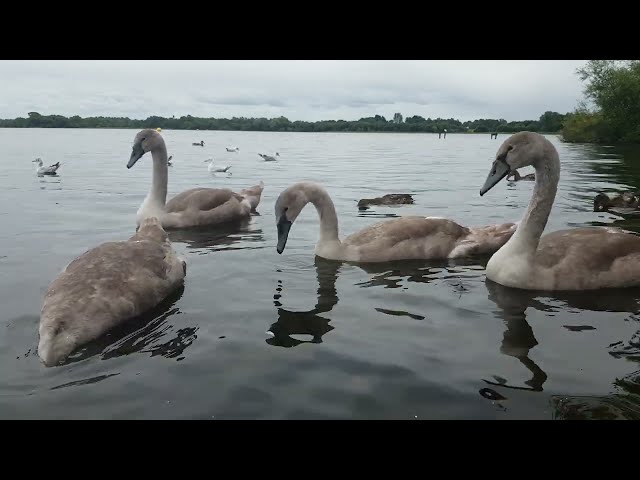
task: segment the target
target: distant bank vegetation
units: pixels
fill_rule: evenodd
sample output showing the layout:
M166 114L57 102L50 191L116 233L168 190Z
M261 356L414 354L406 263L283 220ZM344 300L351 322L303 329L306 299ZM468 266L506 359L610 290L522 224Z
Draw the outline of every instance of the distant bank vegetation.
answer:
M119 117L89 117L83 118L79 116L43 115L37 112L29 112L27 117L21 117L13 119L0 119L0 128L157 128L179 130L219 130L252 131L307 132L423 132L440 133L446 129L447 133L487 133L498 132L511 133L523 130L550 133L557 133L561 131L565 115L554 112L546 112L537 120L514 121L508 122L503 119L482 119L464 122L454 119L433 119L415 115L404 119L401 113L396 113L393 118L388 120L382 116L366 117L355 121L335 120L327 120L314 122L292 121L284 117L272 118L256 118L234 117L230 119L222 118L207 118L188 116L166 118L157 116L152 116L142 120Z
M636 60L621 61L605 60L591 60L582 68L578 69L577 73L585 84L585 97L576 110L565 118L562 133L563 139L568 142L617 144L615 143L640 143L640 61Z

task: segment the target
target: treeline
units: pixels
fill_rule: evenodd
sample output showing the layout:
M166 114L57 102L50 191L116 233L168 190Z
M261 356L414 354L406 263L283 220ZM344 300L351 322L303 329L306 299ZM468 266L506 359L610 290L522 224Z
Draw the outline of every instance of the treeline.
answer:
M220 130L253 131L308 132L428 132L435 133L442 132L446 129L448 133L514 132L525 130L549 133L561 132L565 115L547 111L537 120L514 121L508 122L503 119L484 119L462 122L456 119L426 118L415 115L404 119L400 113L396 113L393 118L388 120L383 116L365 117L356 121L328 120L314 122L298 121L291 121L284 117L270 118L256 118L234 117L230 119L222 118L206 118L187 116L166 118L158 116L152 116L142 120L123 117L90 117L51 115L42 115L36 112L29 112L27 117L21 117L13 119L0 119L0 128L157 128L179 130Z
M562 132L563 139L568 142L601 143L640 143L640 60L623 61L601 60L591 60L582 68L578 69L577 73L585 84L585 99L573 113L569 114L565 120Z

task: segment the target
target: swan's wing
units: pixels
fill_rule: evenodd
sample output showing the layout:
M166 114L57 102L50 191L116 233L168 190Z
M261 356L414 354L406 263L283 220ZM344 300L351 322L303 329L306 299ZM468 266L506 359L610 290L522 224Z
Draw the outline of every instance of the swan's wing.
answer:
M168 213L173 213L182 212L187 210L208 211L216 208L224 204L233 198L239 201L242 201L242 196L235 193L229 189L201 188L194 188L180 193L167 202L165 209Z
M535 266L553 283L553 288L557 290L586 290L596 288L623 287L640 285L640 235L612 227L587 227L552 232L541 237L534 261Z
M364 261L387 259L386 260L404 259L446 258L460 238L467 234L468 229L450 220L442 218L429 218L413 216L408 216L375 224L345 238L343 244L349 247L357 248L359 258Z
M594 273L610 270L619 260L636 255L640 261L640 235L635 233L612 227L588 227L572 229L560 230L541 236L535 260L538 265L547 268L559 267L564 264L572 263L576 268L585 269ZM636 263L634 267L636 271L636 275L640 277L640 263Z

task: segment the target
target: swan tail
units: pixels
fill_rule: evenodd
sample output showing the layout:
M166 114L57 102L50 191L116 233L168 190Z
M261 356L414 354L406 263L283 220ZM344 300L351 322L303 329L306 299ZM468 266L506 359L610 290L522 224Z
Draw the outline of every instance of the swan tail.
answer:
M504 223L506 224L491 225L480 227L467 228L467 233L457 241L454 247L448 256L450 258L456 258L483 255L491 255L501 248L511 237L515 232L518 224L512 223Z
M243 198L242 202L244 202L249 205L252 211L256 209L259 204L261 200L261 196L264 189L264 182L261 180L259 184L245 189L241 190L240 194Z
M493 254L503 246L513 235L517 228L517 223L506 223L502 224L497 224L478 227L470 228L466 239L476 244L477 254Z

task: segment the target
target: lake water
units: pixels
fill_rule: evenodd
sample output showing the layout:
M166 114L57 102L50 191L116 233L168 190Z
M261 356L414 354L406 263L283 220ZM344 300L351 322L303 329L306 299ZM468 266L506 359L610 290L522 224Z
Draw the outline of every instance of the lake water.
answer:
M482 198L478 194L503 135L496 141L485 135L377 134L162 131L174 163L169 172L169 196L194 186L245 188L263 180L266 184L258 214L238 230L217 229L208 233L172 232L169 237L188 263L185 287L159 309L81 349L63 366L45 369L37 356L39 312L47 286L73 258L101 242L128 238L135 231L135 213L148 190L152 171L149 154L127 171L135 130L0 129L0 304L0 418L155 419L479 419L639 418L640 294L635 290L566 295L531 294L502 287L485 280L485 262L402 262L366 267L314 258L319 227L316 210L309 204L293 226L285 252L277 255L274 203L281 190L297 180L321 181L333 197L339 216L342 236L386 218L411 214L445 216L468 226L519 220L530 198L533 182L501 183ZM595 193L635 188L640 184L640 158L635 150L565 144L549 136L560 151L562 166L561 183L547 231L574 226L616 224L638 231L639 225L591 210ZM357 210L357 200L389 193L413 193L416 205ZM58 177L37 178L32 160L40 156L46 165L62 161ZM232 165L232 176L208 174L206 159ZM264 162L257 153L280 153L279 162ZM238 145L240 153L227 153L224 147ZM190 145L204 139L204 148Z

